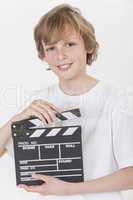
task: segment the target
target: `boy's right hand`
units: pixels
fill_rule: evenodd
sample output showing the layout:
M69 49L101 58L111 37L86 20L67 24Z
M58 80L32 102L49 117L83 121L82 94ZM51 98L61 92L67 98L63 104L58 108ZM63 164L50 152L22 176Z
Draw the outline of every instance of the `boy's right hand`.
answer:
M39 118L44 124L53 122L54 120L55 122L56 117L55 113L59 112L60 114L61 110L61 109L58 108L54 105L53 104L43 100L39 99L40 100L35 100L25 109L23 111L12 117L11 121L13 122L22 120L27 119L34 116L35 117Z
M5 148L5 145L10 138L11 136L11 127L12 123L18 121L30 118L34 116L40 119L44 124L53 122L54 120L55 122L56 117L55 113L59 112L60 114L61 112L61 110L55 106L53 104L46 101L39 99L41 100L35 100L25 109L21 112L15 115L4 125L0 128L0 153L2 149L2 153L3 152Z

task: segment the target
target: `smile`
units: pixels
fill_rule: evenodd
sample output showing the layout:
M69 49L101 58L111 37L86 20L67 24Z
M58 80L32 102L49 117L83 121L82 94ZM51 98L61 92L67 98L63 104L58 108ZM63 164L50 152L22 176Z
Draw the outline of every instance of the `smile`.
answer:
M66 63L68 64L58 65L57 68L62 71L66 71L69 70L72 64L73 63Z

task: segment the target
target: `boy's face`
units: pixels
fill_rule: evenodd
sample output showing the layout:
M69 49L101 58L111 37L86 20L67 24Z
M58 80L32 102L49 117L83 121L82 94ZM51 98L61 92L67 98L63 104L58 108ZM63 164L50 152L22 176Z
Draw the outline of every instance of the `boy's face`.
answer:
M70 30L65 29L68 31L64 31L63 38L60 40L54 43L49 44L45 45L44 43L44 49L45 55L44 59L48 64L54 73L58 76L59 80L70 80L76 78L85 74L86 72L86 59L87 53L85 49L84 42L81 36L77 32L73 30L73 31L69 29Z

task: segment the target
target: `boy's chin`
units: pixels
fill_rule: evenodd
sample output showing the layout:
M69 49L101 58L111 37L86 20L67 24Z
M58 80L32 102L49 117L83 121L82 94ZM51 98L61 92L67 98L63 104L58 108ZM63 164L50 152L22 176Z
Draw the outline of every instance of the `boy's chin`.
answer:
M64 81L62 80L66 81L70 81L69 80L71 81L76 79L77 75L75 74L69 73L71 74L65 74L59 77L58 75L59 80Z

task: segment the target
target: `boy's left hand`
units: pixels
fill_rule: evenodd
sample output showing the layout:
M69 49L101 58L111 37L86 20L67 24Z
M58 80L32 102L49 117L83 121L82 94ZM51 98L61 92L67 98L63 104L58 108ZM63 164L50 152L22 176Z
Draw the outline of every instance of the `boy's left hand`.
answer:
M35 174L31 176L33 177L33 178L41 180L45 182L41 185L37 186L29 186L22 184L19 185L19 187L24 189L29 192L34 192L38 193L42 195L69 195L70 190L71 186L72 183L63 181L58 179L51 176L43 175L39 174Z

